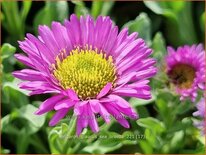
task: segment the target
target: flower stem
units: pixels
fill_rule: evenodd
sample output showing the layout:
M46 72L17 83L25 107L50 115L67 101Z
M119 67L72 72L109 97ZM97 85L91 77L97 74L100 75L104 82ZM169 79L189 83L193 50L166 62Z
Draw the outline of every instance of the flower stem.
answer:
M72 120L71 118L68 126L69 127L70 127L68 131L68 134L66 136L66 141L65 141L62 153L65 154L70 153L71 150L72 152L72 149L69 149L73 142L74 141L68 139L72 139L75 135L76 127L76 116L73 115Z

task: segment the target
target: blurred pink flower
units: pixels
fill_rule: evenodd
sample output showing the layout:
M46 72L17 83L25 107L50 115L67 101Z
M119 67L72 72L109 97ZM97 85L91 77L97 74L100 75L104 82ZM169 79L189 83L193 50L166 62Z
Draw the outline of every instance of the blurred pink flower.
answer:
M168 46L168 54L166 58L167 68L167 72L168 76L172 82L176 87L176 89L177 93L181 95L180 99L183 100L188 97L189 98L194 102L197 96L197 92L199 88L200 89L204 90L205 86L205 52L202 45L200 43L199 45L195 45L189 46L186 45L182 47L179 47L176 51L172 48Z

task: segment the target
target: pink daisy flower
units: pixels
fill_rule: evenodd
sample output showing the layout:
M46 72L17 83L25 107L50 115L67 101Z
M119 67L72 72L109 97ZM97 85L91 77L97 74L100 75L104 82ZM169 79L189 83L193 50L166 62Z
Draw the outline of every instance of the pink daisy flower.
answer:
M177 51L170 47L168 47L168 54L166 58L167 68L167 72L168 76L174 85L175 85L177 93L181 95L180 100L184 100L185 98L189 98L194 102L197 96L197 92L199 88L200 89L204 90L205 84L205 52L202 45L200 44L198 45L192 45L191 47L186 45L177 49Z
M193 113L193 116L198 116L203 119L201 122L195 122L195 125L199 128L200 128L201 131L202 129L202 133L205 134L206 132L206 124L205 120L206 122L205 117L205 107L206 109L205 103L205 99L203 98L197 103L196 108L197 106L197 111Z
M46 26L39 26L39 36L36 37L31 34L27 34L24 41L19 41L20 47L27 55L17 54L15 56L18 60L27 65L31 69L25 69L13 72L13 75L18 78L27 81L20 84L20 88L31 91L30 95L52 93L53 95L41 104L36 114L40 115L55 109L55 114L49 123L50 127L56 125L60 120L66 116L69 110L73 109L74 114L77 118L77 135L81 134L83 128L90 127L93 132L98 132L99 128L95 116L96 114L100 114L106 123L110 123L110 114L125 128L129 128L129 124L123 116L127 116L133 119L137 119L138 115L132 108L128 102L121 97L135 97L143 99L150 99L151 95L149 83L148 79L155 75L156 71L154 59L148 58L153 51L148 48L143 39L137 37L137 33L128 34L128 30L124 29L118 33L118 27L113 25L112 20L108 17L99 16L95 22L91 16L77 18L76 15L71 15L70 21L66 20L63 25L57 22L53 22L50 28Z

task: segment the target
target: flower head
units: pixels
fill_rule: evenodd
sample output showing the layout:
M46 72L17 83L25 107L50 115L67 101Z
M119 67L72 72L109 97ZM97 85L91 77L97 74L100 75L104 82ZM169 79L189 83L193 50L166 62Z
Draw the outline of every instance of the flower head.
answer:
M16 71L12 74L16 77L27 81L20 84L20 88L30 90L32 95L39 94L52 93L53 95L41 104L36 114L42 114L52 110L57 111L49 123L52 126L57 124L62 118L66 116L69 110L73 109L77 119L77 135L81 133L83 128L90 126L93 132L98 132L99 128L95 116L96 114L100 114L107 124L109 123L111 114L122 126L128 128L129 124L123 116L126 115L133 119L139 118L137 114L123 97L135 97L145 99L150 99L151 95L148 78L154 76L156 72L155 63L155 59L148 58L152 51L146 45L143 39L137 37L137 33L128 34L128 30L124 29L118 34L118 27L114 26L110 18L99 16L95 22L91 16L77 18L76 15L71 15L70 21L66 20L63 25L57 22L53 22L50 28L46 26L39 26L39 34L38 38L29 33L24 41L19 42L21 48L27 55L17 54L16 58L32 69L24 69L20 71Z
M166 58L167 68L167 72L168 76L172 82L176 87L176 89L177 93L181 95L181 100L183 100L188 97L189 98L194 102L197 96L197 92L199 88L203 90L205 86L205 81L204 83L205 77L205 52L202 45L200 43L199 45L187 46L179 47L176 52L173 48L169 47L168 48L168 55Z
M205 134L206 132L206 124L205 120L206 122L205 117L205 113L206 115L205 110L206 108L205 103L205 99L203 98L197 103L196 108L197 106L197 111L193 113L193 116L198 116L202 118L203 120L200 122L195 122L195 125L202 130L202 133Z

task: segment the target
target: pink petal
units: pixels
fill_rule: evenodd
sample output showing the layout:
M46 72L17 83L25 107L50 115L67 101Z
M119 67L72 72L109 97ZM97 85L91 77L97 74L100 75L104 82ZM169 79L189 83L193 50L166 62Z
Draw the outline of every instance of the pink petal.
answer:
M33 81L44 81L44 79L42 73L38 71L30 69L24 69L22 70L13 72L12 74L17 78L24 80Z
M77 120L77 130L76 130L78 137L81 133L83 128L82 123L82 121L80 117L78 115Z
M116 109L114 108L116 107L111 106L113 105L108 103L103 105L105 106L105 107L109 113L113 115L113 116L123 127L128 128L130 127L129 124L122 114Z
M90 105L87 105L88 114L89 118L89 125L90 127L93 132L98 132L99 130L99 128L94 114L91 109Z
M76 103L74 102L73 101L69 99L64 99L66 100L63 100L57 103L54 107L55 110L60 110L61 109L73 107L72 106Z
M69 109L62 109L58 111L57 111L50 121L49 124L49 126L53 126L57 124L59 121L61 119L67 115L65 114L67 114Z
M39 108L35 113L35 114L40 115L49 111L53 110L55 105L58 101L62 100L64 96L62 95L56 95L52 97L51 97L43 102L40 106Z
M92 99L94 100L89 100L90 105L92 110L94 113L98 113L100 109L99 104L99 100L96 100Z
M97 96L97 100L98 99L104 96L109 92L112 87L112 83L107 83L105 87L104 85L104 87Z
M84 106L89 102L87 101L79 101L79 102L75 104L74 109L75 116L76 115L81 115L83 112Z
M101 116L102 116L106 123L109 123L110 121L110 115L106 109L105 108L105 107L100 104L99 105L100 109L99 112Z
M116 95L109 95L108 97L116 100L116 102L113 102L116 104L116 108L122 113L128 116L133 119L137 119L138 117L137 113L135 112L127 101L120 97Z
M35 68L33 64L32 63L32 62L28 57L21 54L16 54L14 55L16 59L28 66L28 67Z
M75 101L78 101L79 99L77 95L74 90L70 89L66 90L67 93L70 98Z

